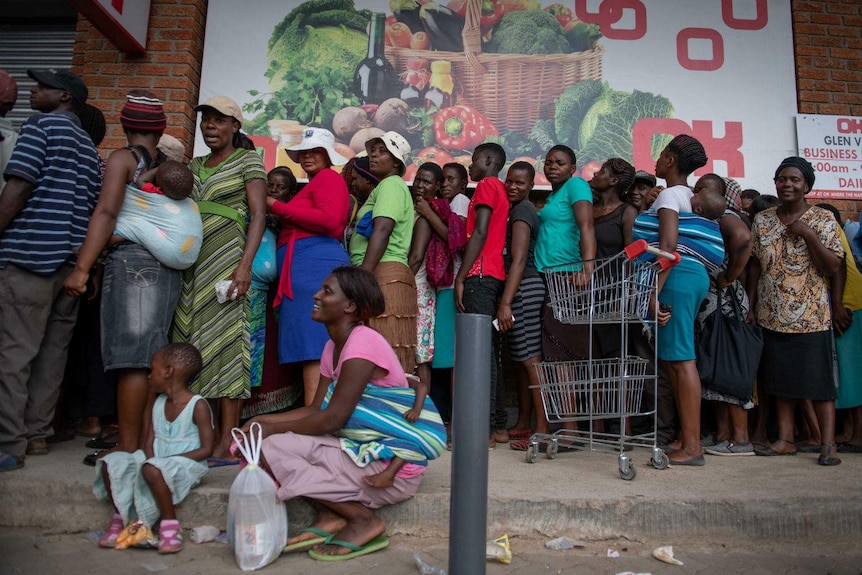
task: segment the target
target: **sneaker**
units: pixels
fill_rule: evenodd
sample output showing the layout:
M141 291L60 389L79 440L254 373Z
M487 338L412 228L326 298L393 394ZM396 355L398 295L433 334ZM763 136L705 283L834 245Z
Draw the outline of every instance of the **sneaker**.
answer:
M6 471L10 471L22 468L24 465L24 456L14 456L1 452L0 453L0 472Z
M165 554L178 553L183 547L183 538L179 521L175 520L162 520L160 526L158 548L158 553Z
M47 455L48 451L47 442L45 438L34 438L36 439L29 440L27 444L26 451L26 455Z
M98 543L100 547L112 549L116 547L118 538L124 527L121 515L115 513L112 517L110 525L102 537L100 538Z
M712 447L720 443L722 443L715 439L714 435L710 434L700 439L701 448Z
M754 449L751 443L739 445L727 440L710 447L704 448L704 452L711 455L724 456L751 456L755 455Z

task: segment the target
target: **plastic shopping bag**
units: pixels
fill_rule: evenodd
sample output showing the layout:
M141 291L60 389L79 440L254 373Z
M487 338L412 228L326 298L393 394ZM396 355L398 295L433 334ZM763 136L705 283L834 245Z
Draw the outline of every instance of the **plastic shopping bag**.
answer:
M277 558L286 544L288 527L286 507L284 503L277 500L277 489L274 481L266 471L259 466L260 453L262 440L262 430L260 424L252 423L248 437L242 430L234 428L231 432L242 455L249 464L238 475L232 484L229 494L227 526L228 530L228 539L233 549L238 566L244 571L253 571L266 566Z

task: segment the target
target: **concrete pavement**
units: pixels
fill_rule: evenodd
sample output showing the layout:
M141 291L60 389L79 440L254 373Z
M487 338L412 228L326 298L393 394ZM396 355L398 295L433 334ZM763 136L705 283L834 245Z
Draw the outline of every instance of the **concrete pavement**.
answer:
M551 537L566 535L582 539L730 535L754 539L780 540L808 537L820 538L862 535L862 455L842 454L843 464L829 469L816 465L817 454L800 454L794 457L707 457L706 467L657 470L649 466L649 450L639 449L630 452L638 476L631 482L619 479L616 454L589 452L561 452L554 461L540 455L536 464L527 463L523 452L516 452L501 444L489 456L488 535L534 536ZM0 526L37 527L52 533L77 532L103 529L110 516L109 504L94 499L90 489L95 470L82 464L85 439L50 446L50 455L28 457L24 469L0 474ZM449 528L450 453L431 463L419 492L412 500L380 510L391 534L445 538ZM229 487L238 470L235 466L212 470L179 508L179 517L185 528L208 524L224 528ZM291 531L310 523L310 508L303 501L291 501L288 506Z

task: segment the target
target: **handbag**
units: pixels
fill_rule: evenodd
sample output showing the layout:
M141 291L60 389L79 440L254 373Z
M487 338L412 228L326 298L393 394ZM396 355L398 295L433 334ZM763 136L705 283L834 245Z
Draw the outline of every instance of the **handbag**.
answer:
M742 316L740 304L732 285L724 288L732 303L735 317L728 317L721 312L721 289L718 294L718 306L714 313L707 318L697 346L697 368L702 384L713 391L741 399L750 400L758 369L763 346L761 327L748 324Z

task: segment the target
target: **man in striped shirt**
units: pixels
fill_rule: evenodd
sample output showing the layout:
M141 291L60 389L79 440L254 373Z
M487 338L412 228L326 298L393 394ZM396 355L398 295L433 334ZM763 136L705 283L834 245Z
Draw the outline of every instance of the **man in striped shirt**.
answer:
M68 346L76 320L78 300L63 293L63 281L73 268L76 252L83 241L100 186L99 157L90 137L83 131L75 112L87 100L88 90L81 78L69 70L28 70L28 75L38 83L31 91L30 105L37 112L23 124L13 154L4 170L5 185L0 196L0 472L23 467L25 455L47 454L46 438L52 434L51 424L66 361Z

